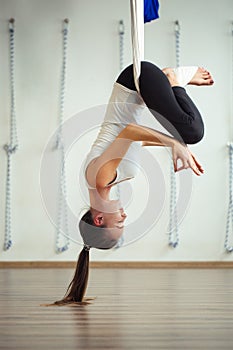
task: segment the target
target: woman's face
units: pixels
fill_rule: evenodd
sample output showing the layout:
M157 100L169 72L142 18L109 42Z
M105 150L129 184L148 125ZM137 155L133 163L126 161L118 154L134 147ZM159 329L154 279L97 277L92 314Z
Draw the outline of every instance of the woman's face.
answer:
M111 239L117 240L122 236L124 229L124 222L127 216L122 207L115 212L113 213L103 213L104 226L110 229L109 232L110 236L111 234Z
M115 212L113 213L103 213L104 226L108 228L116 228L120 229L124 228L124 222L127 216L122 207Z

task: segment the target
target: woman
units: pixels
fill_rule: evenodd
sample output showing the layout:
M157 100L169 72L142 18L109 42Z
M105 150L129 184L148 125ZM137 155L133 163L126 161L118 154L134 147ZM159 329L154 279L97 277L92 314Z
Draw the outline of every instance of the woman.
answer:
M105 117L96 140L87 156L85 166L85 173L90 199L90 209L84 214L79 223L79 228L84 242L84 246L80 254L75 273L73 279L68 287L66 295L62 300L55 302L56 306L74 302L85 303L84 295L87 285L89 265L89 251L91 247L102 249L110 249L116 245L123 232L126 215L119 200L110 199L111 189L118 183L133 178L137 172L136 162L140 146L160 146L171 147L175 171L190 168L198 176L203 173L203 169L189 150L186 145L197 143L202 139L204 132L203 122L200 114L193 102L188 96L183 86L187 84L200 85L213 85L213 80L209 72L202 68L194 67L183 67L176 69L166 68L161 70L153 64L148 62L141 62L140 93L136 91L133 75L133 66L131 65L122 72L114 85L113 91L107 108ZM153 129L143 126L141 118L142 112L145 107L149 108L151 112L159 121L174 137L168 136ZM181 161L182 165L178 167L177 160Z

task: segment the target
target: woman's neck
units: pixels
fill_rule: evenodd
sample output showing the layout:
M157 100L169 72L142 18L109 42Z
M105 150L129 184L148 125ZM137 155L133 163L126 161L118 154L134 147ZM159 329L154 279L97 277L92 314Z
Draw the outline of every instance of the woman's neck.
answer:
M105 187L107 188L95 189L89 189L90 203L91 208L101 212L106 212L111 213L109 212L114 212L121 208L121 204L119 200L111 200L109 199L111 187Z

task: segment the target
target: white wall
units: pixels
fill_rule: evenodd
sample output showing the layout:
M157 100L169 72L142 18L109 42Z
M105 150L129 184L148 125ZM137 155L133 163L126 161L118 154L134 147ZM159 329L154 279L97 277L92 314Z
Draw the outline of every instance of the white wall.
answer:
M81 246L73 242L68 251L60 255L54 254L54 228L44 208L41 197L39 179L44 148L57 125L58 113L58 102L61 62L61 32L62 20L67 17L70 19L65 114L65 120L89 108L107 103L113 82L119 72L118 20L123 19L126 27L124 65L131 63L130 18L128 1L120 0L83 1L79 0L42 0L0 0L0 50L1 54L0 77L0 117L1 122L0 135L1 145L8 143L9 125L9 56L7 22L10 17L16 18L16 50L15 65L17 117L20 149L13 157L12 206L12 226L13 246L8 252L0 251L0 260L75 260ZM160 19L145 25L145 58L161 66L175 66L174 21L178 19L181 25L181 64L206 66L213 73L215 80L214 87L189 87L188 91L200 109L205 120L206 132L204 140L191 148L205 168L205 174L200 178L192 177L193 188L188 210L180 226L180 245L175 250L168 247L166 229L168 223L169 195L168 183L169 179L169 164L166 150L152 150L148 151L158 160L167 188L164 209L157 222L144 237L134 243L115 251L92 251L92 260L138 260L164 261L233 260L233 255L224 253L224 243L228 197L228 167L227 142L232 139L232 78L231 25L233 9L233 0L214 1L160 0ZM68 201L71 210L77 215L86 203L77 180L81 164L97 131L86 131L70 150L67 161ZM134 193L128 206L128 224L137 219L144 220L142 214L150 190L142 173L133 183ZM3 246L4 222L4 208L6 164L6 155L1 146L0 155L0 199L0 246ZM150 116L145 114L145 124L154 125ZM148 227L145 221L145 232Z

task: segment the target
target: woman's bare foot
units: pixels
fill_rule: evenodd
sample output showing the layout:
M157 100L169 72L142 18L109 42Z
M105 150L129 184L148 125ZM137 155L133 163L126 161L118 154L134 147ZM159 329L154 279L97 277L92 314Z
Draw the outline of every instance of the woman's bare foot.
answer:
M175 73L173 69L171 68L166 68L162 69L163 72L167 77L169 81L171 86L173 87L174 86L178 86L180 85L178 81Z
M199 86L206 85L213 85L214 82L212 77L211 75L206 69L199 67L195 74L191 80L188 84L189 85L195 85Z

